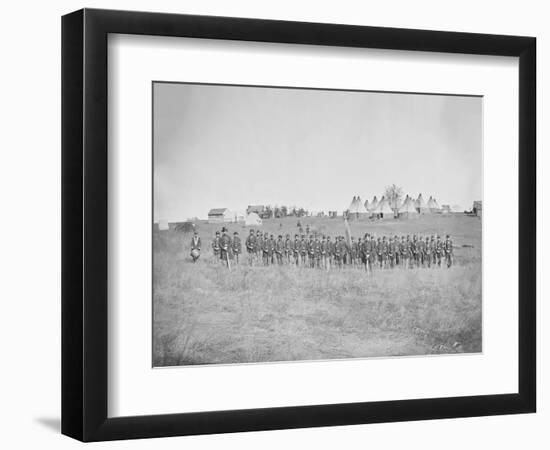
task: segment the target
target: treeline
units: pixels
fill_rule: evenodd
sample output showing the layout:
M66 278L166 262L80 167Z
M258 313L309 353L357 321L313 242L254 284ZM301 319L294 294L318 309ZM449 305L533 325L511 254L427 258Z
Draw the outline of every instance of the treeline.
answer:
M290 206L277 206L267 205L261 215L263 219L279 218L290 217L304 217L309 215L309 211L302 207Z

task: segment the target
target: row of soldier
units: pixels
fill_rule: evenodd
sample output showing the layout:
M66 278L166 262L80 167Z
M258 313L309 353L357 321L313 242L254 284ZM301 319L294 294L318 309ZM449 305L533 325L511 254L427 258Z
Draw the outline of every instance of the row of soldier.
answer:
M288 233L284 238L281 234L276 238L271 234L251 230L245 241L248 265L290 265L323 269L351 267L363 268L370 271L374 268L386 268L441 267L443 262L449 268L453 263L453 244L448 234L443 242L439 236L421 237L416 235L381 237L376 237L368 233L357 240L353 237L347 242L342 235L332 240L330 236L315 236L295 235L293 240ZM237 231L233 233L233 239L229 235L227 229L223 227L222 234L216 232L212 245L214 259L230 266L230 258L238 264L242 249L241 240Z

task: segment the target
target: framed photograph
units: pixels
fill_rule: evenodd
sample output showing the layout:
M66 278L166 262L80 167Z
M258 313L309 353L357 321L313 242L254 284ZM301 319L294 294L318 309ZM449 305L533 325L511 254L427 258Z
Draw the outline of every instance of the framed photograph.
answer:
M83 441L93 441L536 412L536 39L524 37L232 18L84 9L62 17L62 433Z

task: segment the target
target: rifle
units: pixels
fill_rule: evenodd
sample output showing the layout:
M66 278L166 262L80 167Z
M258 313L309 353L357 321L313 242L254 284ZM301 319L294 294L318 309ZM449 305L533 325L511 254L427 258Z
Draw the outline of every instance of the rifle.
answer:
M231 267L229 257L229 251L227 251L230 249L227 249L226 251L225 249L226 257L226 261L228 269L229 270L231 270Z

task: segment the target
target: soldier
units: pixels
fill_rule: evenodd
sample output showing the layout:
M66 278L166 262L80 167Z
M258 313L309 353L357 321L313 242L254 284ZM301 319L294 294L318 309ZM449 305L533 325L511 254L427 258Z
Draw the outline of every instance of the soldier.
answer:
M437 257L435 253L435 237L432 233L432 237L430 238L430 242L432 245L432 263L434 268L437 261Z
M417 246L418 244L417 239L417 235L415 234L412 239L411 246L411 253L412 251L411 260L411 264L413 267L418 266L418 251Z
M271 234L269 240L269 254L270 264L274 264L276 259L275 248L276 250L276 241L273 234Z
M336 265L341 269L343 265L346 252L346 244L343 237L339 236L337 244L336 242L335 255L335 259Z
M382 242L380 237L378 237L376 243L376 255L377 263L379 267L382 267Z
M435 252L436 262L438 267L441 267L441 262L443 251L443 245L440 239L440 237L438 234L436 239L435 246Z
M310 227L308 223L306 226L306 234L309 235L310 231ZM311 236L310 237L311 239Z
M326 257L327 263L327 270L330 270L333 265L333 260L335 249L334 244L335 246L334 242L331 241L331 237L327 235L327 259Z
M262 254L263 265L265 266L269 266L271 257L270 252L270 245L268 233L264 233L264 235L261 242Z
M321 267L320 266L321 258L321 243L318 236L316 235L314 239L313 246L313 255L314 263L312 267L317 268Z
M418 260L418 265L424 267L425 263L425 258L426 248L424 238L420 237L417 244Z
M388 247L388 260L390 268L394 268L395 264L396 246L393 237L390 237Z
M215 235L215 236L212 243L213 255L213 261L217 261L220 260L220 232L216 230Z
M239 264L239 260L240 256L239 256L242 252L242 247L241 240L239 235L236 231L233 233L232 250L236 264Z
M405 240L405 236L402 236L399 245L399 253L400 265L405 268L409 267L408 266L407 249L407 244Z
M354 237L352 235L351 239L350 254L350 261L353 267L357 266L358 255L359 256L358 242L356 242Z
M255 256L257 251L256 247L257 245L257 241L255 233L254 235L254 230L250 230L249 236L247 236L245 243L246 248L247 252L248 260L249 265L252 266L254 263Z
M229 259L230 255L231 247L231 238L229 237L227 228L223 227L222 230L222 235L219 242L220 246L220 258L223 264L225 264L229 270L231 268Z
M309 267L312 268L315 266L315 253L313 236L311 235L310 235L307 248L308 252L308 255Z
M257 263L260 264L262 260L262 250L263 238L261 232L257 229L256 235L255 254L255 258Z
M413 244L410 238L410 235L407 235L405 243L406 247L405 249L406 253L407 263L407 268L413 268L413 256L414 258Z
M443 246L447 268L451 268L453 261L453 244L451 240L450 239L450 234L449 236L447 233L445 242Z
M359 237L357 242L357 246L356 265L359 269L362 266L364 257L363 256L363 242L361 237Z
M320 254L321 268L325 270L329 270L328 253L329 255L328 244L327 239L325 235L323 235L320 248Z
M305 267L307 263L308 245L304 235L301 236L300 247L300 264Z
M285 249L285 244L282 238L282 235L279 235L277 240L275 244L275 255L277 262L278 266L283 264L283 256Z
M369 263L371 272L373 271L376 265L377 260L378 256L377 241L374 235L370 235L370 254Z
M198 260L200 256L201 245L201 240L199 236L197 231L194 231L194 234L191 240L191 252L190 254L194 263Z
M290 234L286 234L286 238L284 244L284 253L287 264L291 265L290 264L292 260L293 254L293 242L290 237Z
M365 270L365 271L369 272L370 268L370 263L369 258L370 260L371 245L369 236L366 234L363 241L361 249L362 259L362 264Z
M425 252L424 261L428 268L430 268L432 263L433 253L433 241L430 241L429 237L427 236L426 235L425 242Z
M382 254L382 267L384 268L388 268L389 264L388 258L389 252L389 245L386 236L383 236L382 243L381 256Z
M299 266L300 256L300 242L299 235L295 233L295 237L293 245L293 252L294 264L295 266Z
M394 264L396 267L399 266L400 262L400 251L399 253L400 242L398 237L395 233L393 240L394 244Z

